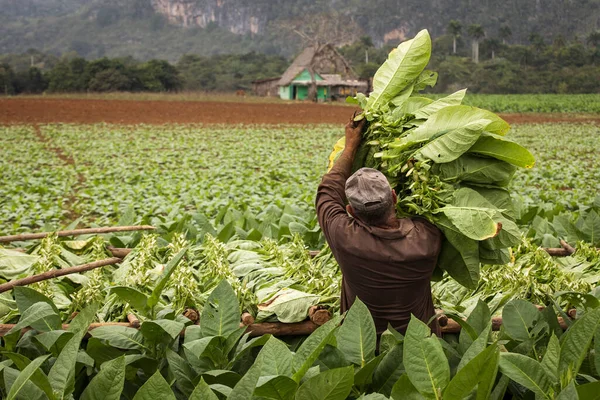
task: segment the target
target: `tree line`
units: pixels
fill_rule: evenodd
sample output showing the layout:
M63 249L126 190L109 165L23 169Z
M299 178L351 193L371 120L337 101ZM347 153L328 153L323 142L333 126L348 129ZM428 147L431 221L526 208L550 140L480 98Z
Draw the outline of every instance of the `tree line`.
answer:
M443 93L466 87L473 93L600 93L600 32L594 32L585 37L568 41L559 35L549 44L539 34L531 33L528 44L510 44L512 32L508 26L503 26L494 34L488 34L480 25L474 24L464 27L459 21L453 20L448 25L447 34L435 38L429 69L439 72L439 81L434 90ZM135 92L214 91L227 92L251 89L253 80L280 76L291 62L281 56L256 53L203 56L187 54L174 64L161 60L138 61L130 57L87 60L72 52L59 57L30 50L24 53L0 56L0 93L5 94L56 92L107 92L122 91ZM393 46L376 47L370 37L363 37L353 43L339 48L340 53L348 60L361 79L371 79Z

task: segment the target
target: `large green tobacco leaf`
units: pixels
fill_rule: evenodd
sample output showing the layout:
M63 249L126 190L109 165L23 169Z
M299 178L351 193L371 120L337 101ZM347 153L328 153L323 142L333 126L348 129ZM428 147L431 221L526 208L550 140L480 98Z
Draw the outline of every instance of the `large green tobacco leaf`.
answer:
M592 210L586 214L583 223L580 227L581 232L585 237L586 241L587 241L593 245L600 245L600 215L593 210Z
M254 395L270 399L281 400L287 400L292 398L298 387L298 383L288 376L280 375L275 376L264 376L260 377Z
M548 392L554 381L553 377L542 367L540 363L529 357L515 353L502 353L500 356L500 369L503 374L532 391L542 398L549 399Z
M227 398L229 400L246 400L251 398L257 385L262 367L261 363L258 359L248 371L240 380L235 386Z
M33 375L37 373L44 374L39 369L41 365L45 362L49 355L41 356L35 359L24 368L18 376L13 383L7 396L7 400L11 400L15 399L19 392L24 389L27 383L31 379L35 383L36 383L33 379ZM53 398L52 391L50 390L46 390L45 393ZM40 387L40 389L44 390L44 387Z
M140 350L144 348L142 332L134 328L130 328L125 326L108 325L96 328L90 331L90 334L95 338L105 341L112 346L120 349L131 350Z
M425 398L419 392L412 383L409 378L407 374L403 374L394 385L391 394L392 399L397 400L424 400Z
M144 313L147 308L148 302L148 296L136 289L131 287L119 286L111 287L110 291L118 296L122 300L130 305L136 310Z
M401 140L401 144L411 142L417 143L432 140L436 137L443 135L449 132L458 130L466 126L472 125L478 121L487 121L487 123L480 129L498 134L504 134L511 128L508 124L495 114L489 111L473 107L462 105L444 107L432 115L421 125Z
M357 297L347 314L342 325L336 334L338 347L344 354L347 360L362 367L374 357L377 337L374 323L370 311L360 299Z
M417 390L425 396L433 397L440 399L440 393L446 386L450 379L450 368L447 360L440 343L436 337L432 337L429 327L412 315L405 336L403 361L408 377Z
M389 396L395 383L405 371L402 361L403 357L403 344L396 344L390 351L386 353L375 371L373 379L373 388L377 391Z
M125 356L122 356L102 364L100 371L90 382L81 395L81 400L119 400L123 389L125 378L125 369L126 365Z
M471 343L471 344L468 348L464 353L459 363L457 368L457 372L461 370L468 363L480 354L487 346L492 327L490 322L485 330L481 333L477 339Z
M499 160L479 157L467 152L455 160L447 163L435 164L432 169L432 172L440 177L444 181L452 183L465 182L479 184L492 184L502 186L507 186L516 171L516 167L506 162Z
M41 400L45 398L43 392L29 380L26 380L24 386L19 392L17 398L20 400ZM17 370L3 365L1 370L4 376L4 386L9 393L18 378L21 373Z
M502 160L517 166L525 168L532 168L535 163L535 159L531 153L524 147L512 141L506 139L498 135L484 133L469 150L470 152Z
M447 217L438 216L435 221L437 226L441 229L447 239L442 242L442 248L438 260L438 266L449 273L451 277L461 284L469 288L475 288L478 284L480 275L479 244L475 241L470 239L465 236L451 223Z
M373 91L370 95L366 107L367 110L376 110L384 106L395 97L419 76L429 61L431 53L431 40L427 30L421 30L413 39L403 42L389 54L388 58L375 74L373 80Z
M0 276L10 280L18 278L22 274L30 273L31 268L39 259L39 257L35 255L31 255L13 250L0 248Z
M541 364L549 373L557 379L559 379L558 372L558 366L560 355L560 345L559 341L554 333L552 333L547 346L546 351L543 357Z
M39 388L44 392L49 399L54 399L55 397L51 386L45 373L39 368L35 368L29 379ZM31 369L34 367L30 367L31 362L27 357L17 353L4 352L5 357L6 356L22 371L19 377L25 372L25 368L29 367ZM46 358L49 356L42 356L41 358Z
M473 240L481 241L496 236L498 229L498 223L495 221L498 210L477 192L468 188L462 188L455 191L451 204L441 208L436 212L443 213L458 230L462 234Z
M194 390L188 400L218 400L218 398L211 389L209 385L201 378L198 384Z
M59 315L59 311L55 304L49 298L35 290L25 286L13 288L13 294L18 308L21 315L30 307L34 304L40 302L47 303L54 311L55 315L50 315L45 317L40 321L32 322L31 327L41 332L47 331L49 326L56 327L55 329L60 329L61 325L61 320Z
M70 340L66 344L50 370L48 375L48 379L52 387L56 397L59 399L69 398L74 388L75 367L81 341L85 335L85 331L76 332Z
M568 370L571 371L573 375L577 373L588 352L596 331L600 325L600 307L585 314L573 324L561 338L561 344L560 357L558 365L558 371L560 377Z
M325 371L320 373L315 376L308 379L299 387L294 400L342 400L346 399L352 389L353 383L353 367L349 366Z
M292 365L294 372L293 378L296 382L300 382L301 378L305 375L308 370L318 358L328 342L334 336L335 330L340 321L339 318L334 318L315 330L302 344L293 356Z
M443 392L443 398L446 400L461 400L467 397L472 390L477 386L477 395L483 399L487 399L492 388L496 377L498 367L499 353L498 346L493 344L480 352L460 369L450 382ZM491 369L492 373L488 373Z
M263 367L261 372L261 376L274 376L279 375L292 376L292 354L286 344L275 337L271 337L263 347L256 359L260 359Z
M564 389L560 391L559 395L555 397L555 400L579 400L580 397L576 388L575 382L571 381ZM588 400L590 399L586 399L584 400Z
M589 383L577 386L576 388L578 395L581 400L600 400L600 380L595 382Z
M41 321L45 324L37 328L42 331L50 331L58 329L53 318L47 318L50 317L56 316L54 309L48 304L44 302L39 302L32 305L22 313L22 315L17 324L16 324L6 333L9 334L19 331L39 321ZM59 321L59 327L60 325L60 319Z
M489 125L491 121L486 119L479 119L454 129L448 130L441 130L437 132L434 137L419 150L419 154L426 158L430 159L435 163L445 163L453 161L465 153L479 138L483 129Z
M166 357L169 367L170 372L175 378L177 387L188 397L194 390L193 380L195 375L190 366L190 363L184 359L171 349L167 349L166 353Z
M283 289L278 292L275 297L270 299L266 305L258 304L259 313L256 320L262 320L272 315L276 315L279 321L285 323L291 323L300 322L307 318L309 308L314 305L318 304L320 296L293 289Z
M203 336L226 336L235 331L239 328L241 316L237 297L230 284L224 279L212 292L209 296L201 315L200 323Z
M444 108L450 106L460 105L466 93L466 89L462 89L452 94L434 101L424 106L413 112L416 119L425 119Z
M156 371L138 390L132 400L176 400L176 398L168 383L161 374L160 371Z
M513 340L524 341L528 340L531 336L530 332L533 327L542 317L541 313L534 305L527 301L516 299L510 302L503 308L502 315L503 326L506 332Z
M144 321L141 326L140 331L145 338L156 343L163 341L167 341L168 342L177 338L184 328L186 326L181 322L164 319L158 319L160 320Z

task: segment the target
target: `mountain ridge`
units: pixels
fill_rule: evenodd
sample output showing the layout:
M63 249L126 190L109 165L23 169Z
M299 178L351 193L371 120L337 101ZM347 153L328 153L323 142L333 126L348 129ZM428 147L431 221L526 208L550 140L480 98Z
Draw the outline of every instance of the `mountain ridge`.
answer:
M240 0L0 0L0 53L17 53L32 48L56 54L72 51L89 58L108 56L133 56L140 59L163 58L174 61L186 53L206 54L237 53L251 51L292 56L310 39L328 40L332 38L340 44L355 40L361 36L370 36L376 44L397 43L427 27L434 38L445 35L449 20L461 20L463 40L469 40L466 32L469 24L476 23L483 25L487 37L498 37L499 27L508 26L512 32L510 43L526 43L533 32L549 42L560 37L572 40L575 36L582 37L600 28L600 0L508 0L504 2L465 0L375 0L368 2L354 0L296 0L292 2L283 0L255 0L251 2Z

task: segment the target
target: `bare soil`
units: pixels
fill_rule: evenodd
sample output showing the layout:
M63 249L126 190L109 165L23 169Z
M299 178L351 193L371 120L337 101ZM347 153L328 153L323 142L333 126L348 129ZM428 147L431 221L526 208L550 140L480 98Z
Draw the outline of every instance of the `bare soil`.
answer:
M89 124L93 123L138 124L194 123L211 124L343 124L352 116L354 108L342 105L317 104L304 102L274 103L199 102L185 101L143 101L80 99L70 99L10 98L0 100L0 124L29 124L66 123ZM600 115L538 114L506 114L502 115L510 124L571 122L600 123Z

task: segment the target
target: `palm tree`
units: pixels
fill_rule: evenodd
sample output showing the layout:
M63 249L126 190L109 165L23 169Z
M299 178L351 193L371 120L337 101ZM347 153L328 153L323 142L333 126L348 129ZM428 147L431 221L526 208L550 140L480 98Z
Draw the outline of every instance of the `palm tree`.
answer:
M533 32L529 35L528 39L534 49L538 51L542 51L544 49L545 45L543 37L539 34L535 32Z
M598 47L600 44L600 31L596 31L589 34L586 40L587 44L593 47Z
M499 36L502 40L502 44L506 45L506 40L512 36L512 31L508 25L504 25L500 27L499 32Z
M479 63L479 42L481 38L485 37L485 33L483 27L479 24L473 24L468 27L468 33L470 37L471 35L472 41L472 56L475 63Z
M487 40L487 45L490 49L491 51L491 53L492 61L493 59L494 61L496 52L500 49L501 45L500 41L499 40L495 38L492 38Z
M451 20L448 25L447 28L448 33L450 33L453 37L453 54L456 54L456 41L458 36L459 38L462 29L462 25L459 21L455 20Z

